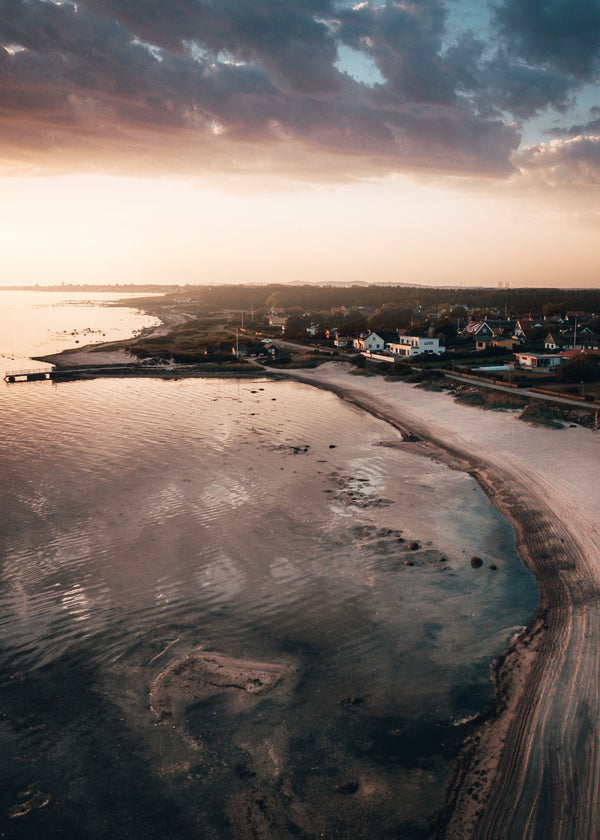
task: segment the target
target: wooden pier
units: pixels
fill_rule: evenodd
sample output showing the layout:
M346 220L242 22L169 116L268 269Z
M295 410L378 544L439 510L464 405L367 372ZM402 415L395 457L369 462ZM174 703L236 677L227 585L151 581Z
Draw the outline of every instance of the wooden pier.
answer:
M8 371L5 373L4 380L9 383L23 382L48 380L52 379L53 370L49 369L28 369L30 370Z

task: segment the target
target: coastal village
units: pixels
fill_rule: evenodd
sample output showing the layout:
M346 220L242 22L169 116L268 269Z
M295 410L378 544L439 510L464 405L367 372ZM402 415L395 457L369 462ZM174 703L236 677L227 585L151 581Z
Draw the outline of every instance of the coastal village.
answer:
M553 300L541 290L503 290L495 295L489 290L478 290L463 302L459 297L442 302L449 290L378 287L338 289L325 286L295 287L244 286L228 287L194 286L160 290L161 294L128 301L160 319L162 326L147 329L128 340L74 348L57 357L39 358L56 366L53 370L21 372L28 378L63 378L97 375L161 374L166 375L241 375L255 373L257 364L265 370L314 368L326 361L346 361L365 373L421 383L423 387L462 387L462 399L478 400L472 390L493 387L509 391L502 404L496 393L496 407L517 407L525 393L553 403L564 399L586 411L563 418L597 429L600 398L600 294L596 291L560 290L565 300ZM6 381L20 381L19 372L7 372Z
M421 302L415 296L425 297L425 290L379 289L378 302L362 302L367 295L324 287L291 287L268 294L270 287L239 287L229 291L195 287L166 294L159 307L149 301L149 309L168 321L175 313L180 319L165 337L142 336L130 344L127 351L143 363L151 365L166 361L203 365L257 362L266 367L313 367L326 360L341 359L382 375L411 376L417 369L479 379L516 389L533 388L588 403L600 402L600 298L596 293L579 296L568 290L565 301L554 301L535 289L527 299L519 291L514 299L506 289L496 304L474 305L473 300L440 302L446 290L427 289L429 301ZM326 307L318 304L332 300L338 301Z
M503 359L502 368L531 370L540 369L553 370L579 356L597 357L596 363L600 362L600 317L593 312L569 311L524 316L513 318L501 318L499 311L483 312L470 312L466 306L455 305L449 313L437 314L416 312L411 314L411 321L419 320L415 326L396 328L365 329L357 333L345 329L344 318L354 315L343 307L330 314L343 316L336 326L321 329L308 313L303 317L312 322L305 329L306 337L328 341L339 350L352 350L385 360L393 360L429 356L450 355L462 350L472 352L474 366L478 366L478 354L485 356L491 354ZM271 310L268 319L269 327L280 329L283 336L287 336L288 317L283 310L277 311ZM371 315L381 314L362 310L360 314L367 319ZM292 337L299 339L303 337L296 326Z

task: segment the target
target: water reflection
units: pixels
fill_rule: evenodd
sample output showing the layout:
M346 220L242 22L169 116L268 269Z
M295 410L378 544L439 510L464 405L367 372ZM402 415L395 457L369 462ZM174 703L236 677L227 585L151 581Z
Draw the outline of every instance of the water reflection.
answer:
M513 532L495 512L470 477L378 443L392 434L385 425L351 409L329 394L290 383L203 381L99 380L56 387L5 389L0 394L5 434L0 441L2 526L0 594L1 702L7 718L0 740L5 755L18 754L24 763L4 762L1 812L6 816L33 782L52 799L52 810L30 809L21 836L224 838L318 836L325 825L328 836L353 840L382 836L425 837L461 734L455 723L477 712L490 698L488 663L535 607L535 589L515 552ZM167 665L197 650L290 667L293 677L272 692L249 699L232 684L183 710L180 724L155 719L149 705L149 686ZM474 573L467 560L474 542L493 547L499 572ZM237 400L235 419L223 418L223 405ZM33 726L44 727L35 749L29 737ZM0 815L0 831L13 832L15 824Z

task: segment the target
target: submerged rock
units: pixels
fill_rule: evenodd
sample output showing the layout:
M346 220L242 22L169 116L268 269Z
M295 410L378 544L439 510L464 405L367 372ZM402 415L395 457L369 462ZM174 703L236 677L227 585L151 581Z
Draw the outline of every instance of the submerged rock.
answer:
M349 780L337 785L336 785L334 789L336 793L346 795L350 795L356 793L359 787L358 782Z

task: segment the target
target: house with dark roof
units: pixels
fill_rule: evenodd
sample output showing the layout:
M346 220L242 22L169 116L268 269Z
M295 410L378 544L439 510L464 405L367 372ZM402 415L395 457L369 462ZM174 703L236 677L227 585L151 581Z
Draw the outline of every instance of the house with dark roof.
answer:
M500 321L491 321L486 319L484 320L472 320L461 330L461 335L475 339L498 338L504 336L505 328L505 324Z
M362 352L379 352L385 349L385 342L383 338L373 331L369 331L369 332L361 334L359 338L354 339L354 348Z
M544 348L547 350L559 350L573 346L572 345L573 338L572 334L566 334L557 329L558 330L551 331L546 337L544 341Z

